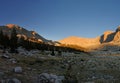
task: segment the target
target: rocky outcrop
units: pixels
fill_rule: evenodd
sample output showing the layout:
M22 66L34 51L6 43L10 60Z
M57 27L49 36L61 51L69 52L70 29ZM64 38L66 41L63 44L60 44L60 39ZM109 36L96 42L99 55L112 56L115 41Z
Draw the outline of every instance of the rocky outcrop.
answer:
M120 27L119 25L115 32L111 31L108 31L104 32L104 33L101 37L101 38L100 42L103 43L114 43L112 44L120 43Z
M110 42L113 40L115 33L112 31L107 31L105 32L104 33L101 37L100 40L101 43Z

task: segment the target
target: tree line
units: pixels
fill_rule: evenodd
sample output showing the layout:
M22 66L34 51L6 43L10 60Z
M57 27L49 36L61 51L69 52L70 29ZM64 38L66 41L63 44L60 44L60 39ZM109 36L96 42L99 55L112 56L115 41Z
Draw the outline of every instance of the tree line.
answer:
M54 55L54 51L58 51L58 53L65 52L71 52L78 51L78 50L65 46L56 46L47 44L43 42L42 43L38 42L40 43L31 41L30 42L29 38L25 39L25 38L21 36L20 38L17 37L17 33L15 28L13 28L10 35L4 33L2 29L0 31L0 45L3 47L4 51L8 48L9 48L11 53L17 53L17 50L16 49L21 46L27 50L37 49L43 51L52 51L53 56Z

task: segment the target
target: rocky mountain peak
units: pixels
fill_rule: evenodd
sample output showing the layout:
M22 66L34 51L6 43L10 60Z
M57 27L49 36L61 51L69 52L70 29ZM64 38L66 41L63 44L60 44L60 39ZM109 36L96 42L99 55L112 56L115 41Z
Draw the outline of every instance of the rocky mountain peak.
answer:
M10 29L14 28L18 28L20 26L13 24L8 24L6 25L8 29L9 27Z

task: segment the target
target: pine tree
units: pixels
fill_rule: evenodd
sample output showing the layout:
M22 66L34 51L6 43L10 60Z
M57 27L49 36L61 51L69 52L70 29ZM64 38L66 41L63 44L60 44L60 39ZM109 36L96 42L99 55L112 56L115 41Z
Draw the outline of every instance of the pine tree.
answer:
M0 43L2 46L4 41L3 40L4 37L2 29L0 31Z
M14 27L11 33L10 44L10 46L11 50L10 50L13 54L14 52L15 54L16 50L18 44L18 40L16 30Z
M7 34L6 33L3 37L3 44L2 42L3 46L3 52L5 52L7 50L5 49L9 47L9 38Z

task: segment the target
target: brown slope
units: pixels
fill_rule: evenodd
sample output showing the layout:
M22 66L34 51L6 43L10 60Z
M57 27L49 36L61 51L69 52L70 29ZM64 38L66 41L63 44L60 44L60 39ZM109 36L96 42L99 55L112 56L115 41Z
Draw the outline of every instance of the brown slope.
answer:
M95 46L100 44L100 37L92 38L83 38L72 36L70 37L69 37L59 41L59 42L63 44L76 45L84 48L88 48L92 46Z

